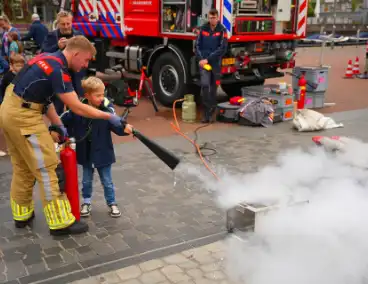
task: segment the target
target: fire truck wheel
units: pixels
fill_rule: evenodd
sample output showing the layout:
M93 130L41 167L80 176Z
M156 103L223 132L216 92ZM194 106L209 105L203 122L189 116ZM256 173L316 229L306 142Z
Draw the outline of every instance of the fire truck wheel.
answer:
M156 93L157 97L161 104L165 106L172 106L175 100L179 99L185 94L184 73L185 71L181 65L179 60L174 54L170 53L164 53L158 57L153 66L152 78L153 83L153 87Z
M221 84L221 87L222 89L226 94L229 98L236 96L241 96L242 94L241 90L243 87L250 86L262 85L264 84L264 80L259 80L261 81L256 81L244 83L230 84Z

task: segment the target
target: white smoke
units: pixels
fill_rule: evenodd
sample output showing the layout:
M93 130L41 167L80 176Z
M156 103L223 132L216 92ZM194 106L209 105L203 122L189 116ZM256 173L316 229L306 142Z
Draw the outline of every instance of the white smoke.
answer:
M218 204L226 210L240 203L259 203L267 205L279 205L279 210L270 210L267 215L260 218L255 231L231 236L226 241L228 246L227 265L229 274L237 283L246 284L357 284L364 283L368 277L368 144L353 139L342 139L341 142L326 141L326 146L341 149L335 153L322 148L315 147L306 151L295 149L282 154L278 157L276 165L265 167L256 173L240 175L223 175L218 183L208 181L208 176L198 175L207 185L218 194ZM302 201L309 201L306 203L297 203Z

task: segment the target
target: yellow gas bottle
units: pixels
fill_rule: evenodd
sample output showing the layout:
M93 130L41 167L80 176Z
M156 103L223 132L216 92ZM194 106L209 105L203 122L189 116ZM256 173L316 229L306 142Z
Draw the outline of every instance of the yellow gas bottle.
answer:
M209 64L204 64L203 68L208 71L211 71L212 70L212 66Z
M190 94L186 94L184 97L184 101L182 105L182 118L183 122L192 123L196 122L197 115L196 108L196 104L194 99L194 95Z

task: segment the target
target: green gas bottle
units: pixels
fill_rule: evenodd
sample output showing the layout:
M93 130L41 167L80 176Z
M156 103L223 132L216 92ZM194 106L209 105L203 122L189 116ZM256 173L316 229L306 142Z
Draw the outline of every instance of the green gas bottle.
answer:
M192 123L196 122L196 118L197 114L196 109L196 104L194 99L194 95L190 94L186 94L185 96L184 94L184 101L182 105L182 118L183 122Z

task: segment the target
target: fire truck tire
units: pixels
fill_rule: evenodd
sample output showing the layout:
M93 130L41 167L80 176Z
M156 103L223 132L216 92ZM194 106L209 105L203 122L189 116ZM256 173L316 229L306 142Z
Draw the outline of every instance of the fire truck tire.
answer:
M229 98L236 96L241 96L242 94L241 90L243 87L250 86L262 85L264 84L264 80L258 80L260 81L245 82L234 84L222 84L221 87L222 89Z
M158 100L162 105L167 106L172 106L175 100L182 98L184 94L186 89L186 85L184 83L184 73L185 71L181 64L179 60L173 53L168 52L160 55L154 63L152 73L152 81L154 90L156 94Z

